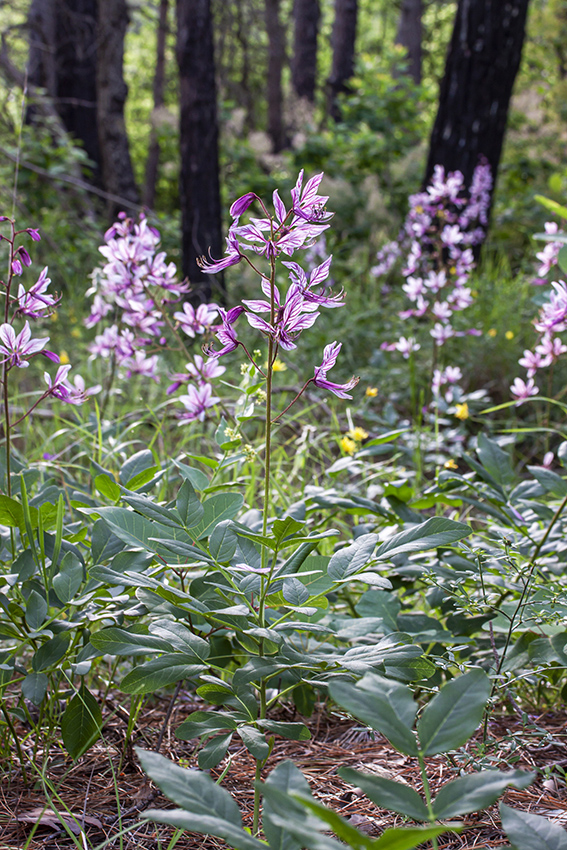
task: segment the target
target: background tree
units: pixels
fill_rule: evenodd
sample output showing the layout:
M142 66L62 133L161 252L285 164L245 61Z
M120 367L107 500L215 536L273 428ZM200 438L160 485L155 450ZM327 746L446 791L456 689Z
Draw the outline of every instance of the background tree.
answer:
M300 98L305 98L313 104L315 97L316 80L317 68L317 46L319 25L321 14L319 0L295 0L293 8L294 30L294 49L291 69L292 73L292 82L295 93Z
M283 113L282 71L285 59L285 32L280 19L280 0L265 0L265 17L268 40L267 95L268 123L268 133L271 139L273 152L278 152L285 146L286 142Z
M435 164L442 164L447 171L460 170L469 184L474 170L481 157L487 159L495 179L499 165L512 90L520 62L525 33L525 26L529 0L460 0L458 6L443 79L440 87L439 106L431 136L424 184L430 180Z
M334 20L332 34L332 64L330 76L327 81L328 91L328 112L337 122L340 118L340 111L337 99L338 94L348 90L347 82L354 74L355 47L358 11L358 0L335 0L334 9Z
M211 277L202 273L197 262L198 257L211 253L217 259L224 253L221 241L221 216L218 153L218 129L216 105L216 91L212 23L210 0L177 0L177 54L180 84L180 149L181 161L180 184L180 201L182 217L182 273L192 283L194 300L208 301L211 296Z
M400 17L396 39L396 43L405 48L407 52L407 71L417 85L421 82L422 46L422 22L423 0L402 0L400 11Z
M164 106L165 62L165 54L169 0L160 0L156 52L156 61L153 85L153 113L146 167L143 198L144 204L150 208L154 206L159 163L160 148L156 123L159 109Z

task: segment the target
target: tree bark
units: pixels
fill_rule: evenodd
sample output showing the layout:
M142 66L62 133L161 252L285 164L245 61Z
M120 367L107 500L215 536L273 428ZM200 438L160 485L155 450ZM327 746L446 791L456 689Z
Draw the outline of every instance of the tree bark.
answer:
M144 204L150 208L154 207L159 164L160 148L156 124L157 112L164 104L165 62L165 51L167 31L167 21L169 0L160 0L156 53L156 63L153 86L154 116L151 129L146 167L144 191Z
M139 198L134 176L130 155L124 117L124 107L128 90L123 75L124 38L128 22L128 14L126 0L98 0L99 12L97 34L98 59L97 66L97 113L103 180L106 191L133 203L137 203ZM122 205L111 202L108 209L109 217L115 217Z
M189 280L193 288L191 299L197 301L206 301L211 299L211 276L203 274L197 263L199 257L210 254L217 259L222 255L221 224L215 70L210 0L177 0L177 56L180 84L180 153L181 157L180 196L182 219L182 272ZM223 290L223 277L218 275L219 287Z
M358 0L335 0L335 14L332 35L332 70L327 82L328 90L328 112L337 122L341 119L337 98L339 93L348 91L347 81L354 75L355 46L358 9Z
M300 98L305 98L313 104L315 98L317 59L317 45L320 16L320 9L319 0L295 0L293 9L294 21L294 51L292 65L292 82L296 95Z
M283 119L282 73L285 56L285 36L280 17L280 0L265 0L265 17L268 40L267 99L268 109L268 133L271 139L273 151L275 154L286 146L286 140Z
M430 181L435 165L440 164L448 171L458 170L463 173L466 185L469 185L475 168L482 157L489 163L495 181L501 155L511 94L521 58L529 0L460 0L440 91L439 108L431 136L424 186Z
M417 85L421 82L422 46L422 18L423 4L422 0L402 0L396 43L407 49L407 71Z

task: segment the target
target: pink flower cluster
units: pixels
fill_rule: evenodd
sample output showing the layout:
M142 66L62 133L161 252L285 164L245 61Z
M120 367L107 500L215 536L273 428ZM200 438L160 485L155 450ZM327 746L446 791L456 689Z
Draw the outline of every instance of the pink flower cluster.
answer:
M454 314L465 310L474 300L467 283L475 265L474 248L484 240L492 187L491 167L482 163L475 170L467 192L462 173L456 171L446 175L442 166L436 166L432 180L426 191L410 196L410 208L398 240L387 244L377 255L378 264L372 268L373 275L382 276L389 272L400 257L405 258L401 272L405 280L402 288L412 306L398 313L403 320L427 320L432 326L429 332L436 348L443 346L450 338L467 334L480 335L478 330L457 331L452 325ZM398 350L406 358L420 347L413 337L402 336L394 342L381 344L384 350ZM445 382L437 376L433 383L434 396Z
M552 289L547 300L542 306L533 324L538 336L537 342L532 350L525 349L519 363L526 371L526 380L516 376L510 390L518 405L540 392L534 381L535 374L542 369L552 367L561 355L567 352L567 346L560 336L567 328L567 283L561 280L551 282ZM544 249L535 255L539 261L538 276L533 282L537 285L542 285L547 282L544 277L557 265L559 252L567 240L566 235L560 230L555 222L546 222L545 231L548 238ZM557 234L559 238L554 241L552 237Z
M47 266L42 270L37 281L27 289L22 282L18 284L17 295L13 291L15 277L20 277L25 269L32 265L31 257L25 246L16 244L25 235L37 242L41 238L37 229L16 230L14 221L5 216L0 216L0 223L9 223L10 235L0 234L0 240L8 243L10 258L9 275L7 281L0 281L5 295L4 321L0 326L0 362L3 366L3 380L7 381L8 374L14 368L28 368L32 357L39 354L58 364L59 356L46 348L50 337L33 338L29 320L44 320L53 313L60 299L48 292L50 281ZM86 390L84 382L78 375L72 384L68 377L71 365L59 366L54 378L47 372L43 372L47 387L22 418L26 416L45 398L52 396L74 405L80 405L92 394L98 391L98 386ZM16 327L22 317L27 318L18 333Z
M286 208L277 190L273 194L274 215L269 213L263 201L253 191L234 201L230 210L233 220L227 239L227 255L219 261L202 259L201 266L206 273L214 273L245 260L261 276L261 288L264 298L243 300L241 304L227 311L219 309L221 324L215 331L217 339L221 346L220 350L209 349L209 354L219 357L241 346L248 353L243 343L239 340L234 326L237 319L244 313L248 324L273 342L274 359L280 348L287 351L297 348L296 341L301 332L313 326L319 315L320 307L335 308L344 305L344 292L333 294L327 285L332 257L326 259L307 273L297 262L289 260L282 263L288 270L290 283L285 294L275 283L271 273L269 277L258 271L246 253L252 252L268 259L272 265L280 254L290 257L299 249L312 249L315 242L329 226L328 221L332 215L325 208L328 197L317 194L324 174L315 175L303 185L303 171L300 171L295 187L291 191L291 207ZM351 398L348 392L359 380L354 377L345 384L337 384L326 379L327 373L335 364L342 344L335 342L325 348L321 365L315 367L314 375L305 385L303 389L310 383L328 390L341 398ZM261 218L251 218L248 224L240 225L240 216L256 201L265 216Z

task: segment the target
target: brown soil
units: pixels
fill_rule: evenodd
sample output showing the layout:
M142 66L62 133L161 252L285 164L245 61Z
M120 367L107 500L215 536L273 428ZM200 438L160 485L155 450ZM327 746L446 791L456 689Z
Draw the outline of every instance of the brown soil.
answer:
M54 850L76 847L90 850L109 838L108 847L126 850L166 850L173 831L167 827L140 819L144 809L173 807L148 781L134 757L132 746L154 749L164 722L169 700L154 699L142 711L130 742L125 741L128 715L117 697L106 700L104 737L74 764L58 743L47 753L37 752L37 770L26 788L16 758L5 770L0 791L0 850ZM267 775L282 759L292 759L307 778L317 798L372 836L378 836L385 828L403 824L402 817L380 809L341 780L336 771L341 764L366 770L422 788L416 760L397 753L381 735L373 739L366 728L337 712L328 713L324 707L307 721L313 739L301 743L278 738L263 775ZM525 791L509 790L503 799L513 807L545 816L567 826L567 791L563 770L567 768L567 734L565 714L550 713L523 721L508 715L493 716L489 725L489 745L484 766L539 770L537 781ZM505 841L499 822L497 807L465 817L463 833L443 836L438 842L443 850L499 847ZM236 738L230 750L231 766L222 784L234 795L242 812L244 826L252 826L253 760ZM179 742L172 733L186 715L197 708L189 694L180 694L163 737L161 752L186 767L196 767L195 742ZM433 792L463 769L472 771L479 760L480 744L474 741L452 759L440 756L428 759L428 773ZM211 838L185 833L175 845L178 850L212 850L226 845ZM68 821L77 838L73 842L55 814L65 814L69 809L77 819ZM282 708L278 720L298 719L291 710ZM39 777L41 767L51 790L46 792ZM226 759L210 775L218 777L226 765Z

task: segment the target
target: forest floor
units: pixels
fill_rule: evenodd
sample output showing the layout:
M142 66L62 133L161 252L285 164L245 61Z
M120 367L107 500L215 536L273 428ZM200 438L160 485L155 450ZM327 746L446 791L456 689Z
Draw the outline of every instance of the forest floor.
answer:
M156 699L141 712L129 744L126 740L128 715L114 696L107 698L104 708L104 737L74 764L58 745L46 755L38 751L37 759L49 764L44 774L51 784L50 802L40 781L25 787L15 760L12 773L0 786L0 850L61 850L73 847L92 848L113 837L108 846L128 850L166 850L173 831L168 827L139 819L145 808L172 808L172 804L147 780L133 754L133 745L153 750L163 729L161 752L186 767L196 767L195 742L178 741L172 732L187 714L199 708L190 695L181 693L164 730L169 701ZM337 712L328 713L323 705L307 722L313 737L308 741L288 741L278 737L264 772L265 777L282 759L291 759L307 778L316 797L371 836L378 836L387 827L402 825L404 818L377 807L336 775L342 764L422 788L417 760L401 755L379 734L372 741L368 730ZM539 771L537 781L524 791L509 789L503 800L514 808L542 815L567 827L567 788L563 772L567 768L567 711L520 717L503 713L494 714L489 721L487 747L482 746L480 734L454 757L438 756L426 760L433 794L463 768L473 770L484 750L483 767L516 768ZM504 840L496 807L461 818L464 828L462 834L448 834L439 839L440 850L463 850L500 847ZM243 814L244 827L252 825L254 762L236 738L230 750L231 766L222 784L233 794ZM175 845L176 850L212 850L226 845L217 840L186 832ZM292 709L279 708L278 720L299 719ZM55 807L75 834L75 842L65 831L56 815ZM218 777L226 765L225 759L210 775ZM119 836L129 826L132 830Z

